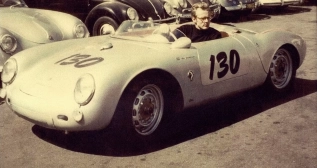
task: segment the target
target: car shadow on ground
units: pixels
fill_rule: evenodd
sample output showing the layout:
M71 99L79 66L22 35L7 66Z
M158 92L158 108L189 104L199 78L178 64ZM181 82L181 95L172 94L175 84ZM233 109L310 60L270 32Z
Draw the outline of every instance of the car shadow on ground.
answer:
M241 15L238 15L234 13L228 13L220 18L220 19L215 21L213 22L220 23L225 23L230 22L237 23L246 22L264 20L269 19L272 17L270 16L283 15L290 15L302 13L311 11L311 9L303 6L290 6L285 8L269 7L263 7L254 12L250 14L245 16Z
M108 156L134 156L153 152L167 148L198 137L217 132L219 130L261 113L267 110L301 97L308 95L317 91L317 80L295 79L295 89L290 93L281 95L268 92L262 87L233 96L198 108L188 110L173 117L166 126L166 130L162 136L157 137L157 140L149 142L143 142L125 143L113 137L111 131L98 131L71 133L67 135L60 131L52 130L35 125L32 128L33 133L44 141L69 150L84 153Z

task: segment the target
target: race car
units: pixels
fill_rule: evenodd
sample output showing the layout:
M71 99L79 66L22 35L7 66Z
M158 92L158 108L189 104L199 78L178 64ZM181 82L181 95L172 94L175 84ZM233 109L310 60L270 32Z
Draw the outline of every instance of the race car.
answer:
M54 11L43 10L37 9L32 9L27 7L23 0L2 0L0 3L0 73L2 72L3 66L6 60L11 56L25 49L39 45L63 40L88 37L89 33L84 23L77 18L68 14L63 13Z
M306 43L301 37L290 32L279 30L269 30L262 32L258 32L242 29L236 27L211 23L212 27L220 31L223 37L219 39L194 43L177 29L178 24L156 24L150 21L124 21L113 36L97 36L84 39L68 40L35 47L16 54L6 62L1 78L4 86L1 90L2 96L7 104L18 116L43 127L67 132L97 130L108 128L113 131L123 139L132 140L150 140L158 136L164 127L164 121L174 113L178 113L190 108L221 99L227 96L266 84L272 91L285 92L292 88L297 68L302 64L306 53Z

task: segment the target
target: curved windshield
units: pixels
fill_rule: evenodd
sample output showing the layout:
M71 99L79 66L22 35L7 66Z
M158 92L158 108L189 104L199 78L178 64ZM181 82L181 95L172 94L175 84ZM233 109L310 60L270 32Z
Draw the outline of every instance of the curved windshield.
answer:
M172 28L172 26L165 24L154 23L150 21L139 21L125 20L119 27L113 36L113 37L139 41L151 42L160 43L168 43L173 42L180 38L181 37L187 37L180 30L176 29L176 27Z

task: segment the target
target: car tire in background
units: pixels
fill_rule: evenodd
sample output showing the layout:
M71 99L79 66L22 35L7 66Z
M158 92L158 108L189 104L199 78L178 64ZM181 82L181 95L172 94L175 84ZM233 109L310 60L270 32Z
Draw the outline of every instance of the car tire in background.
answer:
M94 24L92 34L93 36L104 35L113 34L118 27L118 24L112 18L105 16L98 18Z

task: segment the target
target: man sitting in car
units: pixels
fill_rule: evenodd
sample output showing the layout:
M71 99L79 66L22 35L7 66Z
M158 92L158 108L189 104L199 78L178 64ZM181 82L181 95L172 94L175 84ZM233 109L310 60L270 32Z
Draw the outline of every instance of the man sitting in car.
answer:
M194 24L189 24L183 25L177 28L179 30L183 32L187 37L191 39L192 42L198 42L216 39L221 38L221 33L215 29L209 26L210 24L212 12L209 7L207 3L203 2L199 2L192 5L192 9L191 13Z

